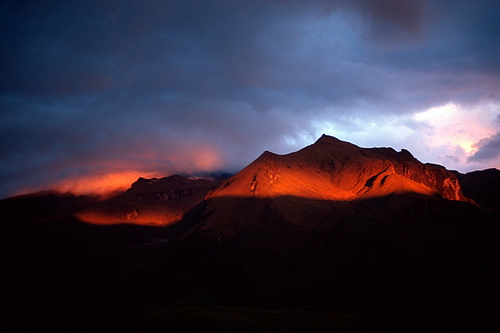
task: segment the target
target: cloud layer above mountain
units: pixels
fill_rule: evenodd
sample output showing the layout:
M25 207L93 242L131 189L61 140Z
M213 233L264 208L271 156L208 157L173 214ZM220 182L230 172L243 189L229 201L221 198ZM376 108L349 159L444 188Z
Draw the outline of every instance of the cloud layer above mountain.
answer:
M129 175L127 179L142 175L166 176L175 172L195 173L222 170L237 171L265 150L286 153L313 143L323 132L362 146L391 146L397 149L406 148L422 161L436 163L462 171L500 166L500 2L491 0L465 1L420 0L252 1L96 1L0 1L0 133L2 138L0 173L2 184L1 197L63 183L69 190L75 181L109 179L110 175Z

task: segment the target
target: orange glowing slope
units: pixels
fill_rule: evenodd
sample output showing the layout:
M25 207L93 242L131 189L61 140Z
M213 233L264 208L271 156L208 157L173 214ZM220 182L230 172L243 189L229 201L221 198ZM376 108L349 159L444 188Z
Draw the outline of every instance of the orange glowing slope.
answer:
M463 195L457 178L443 167L421 163L405 150L397 152L391 148L362 148L329 136L323 135L317 142L296 152L285 155L278 155L266 151L256 160L224 183L210 194L209 198L225 196L269 198L283 196L293 196L312 199L333 200L351 200L385 196L392 193L404 193L411 192L442 197L446 199L468 201Z
M390 148L362 148L329 136L323 135L317 142L296 152L284 155L279 155L266 152L245 168L227 180L207 195L203 223L192 235L200 240L205 239L237 239L251 248L256 241L269 243L258 245L262 248L274 249L278 247L284 253L305 247L315 229L321 226L324 232L334 230L339 223L358 214L359 203L381 198L389 198L391 194L397 194L394 199L407 195L436 200L471 201L463 195L457 177L442 167L421 163L405 150L398 152Z
M127 191L113 198L101 202L94 207L75 213L76 217L85 222L95 224L113 224L126 223L131 224L164 226L180 221L184 213L203 200L208 191L217 186L221 182L202 179L193 180L177 175L158 179L154 178L150 179L139 178Z

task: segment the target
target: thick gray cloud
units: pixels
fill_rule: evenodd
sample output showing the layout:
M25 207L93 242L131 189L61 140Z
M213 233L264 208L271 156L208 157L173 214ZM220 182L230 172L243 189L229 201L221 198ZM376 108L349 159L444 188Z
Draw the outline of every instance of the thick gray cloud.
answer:
M477 151L473 155L469 157L469 162L490 162L493 160L500 160L500 130L495 134L490 136L479 141L476 145ZM498 114L494 122L497 128L500 129L500 114Z
M0 1L0 97L0 133L2 137L0 173L1 198L25 187L37 188L72 176L129 169L169 173L185 170L192 172L214 169L238 170L266 149L282 153L299 148L318 134L314 125L323 120L341 125L350 117L363 119L383 115L405 116L451 102L472 106L484 103L500 103L500 6L497 1L354 0L316 1L101 1ZM208 163L201 151L210 151L213 161ZM492 144L484 143L478 154Z

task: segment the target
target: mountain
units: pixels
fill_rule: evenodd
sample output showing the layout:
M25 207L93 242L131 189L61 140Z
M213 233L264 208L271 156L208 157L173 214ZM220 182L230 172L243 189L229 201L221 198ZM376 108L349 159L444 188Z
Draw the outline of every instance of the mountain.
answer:
M155 331L188 327L213 331L242 329L264 331L326 330L335 327L347 332L376 331L476 331L498 323L495 309L499 309L500 243L500 210L496 209L499 201L498 170L489 170L463 175L436 165L421 163L406 150L396 151L391 148L364 148L324 135L313 144L293 153L282 155L266 152L235 175L222 180L190 179L176 175L158 179L138 179L127 191L106 200L47 192L0 200L1 232L7 236L2 244L3 282L2 297L9 309L18 309L15 324L31 332L42 323L61 325L63 331L74 331L76 326L95 327L106 321L109 330L143 331L152 324Z
M376 213L382 216L366 216L363 220L389 217L392 210L398 209L397 215L392 219L418 220L418 214L429 214L410 207L406 213L400 205L451 206L455 205L461 209L473 211L477 209L470 200L463 195L457 177L441 166L420 163L407 151L397 152L390 148L362 148L329 136L324 135L315 143L297 152L281 155L265 152L248 166L213 190L207 195L197 228L184 238L194 237L197 241L185 241L200 244L216 241L220 243L228 242L242 251L258 252L264 259L255 258L255 266L265 267L265 262L270 260L269 266L278 267L288 261L296 262L298 258L291 255L302 253L308 248L318 246L312 238L315 233L331 233L346 220ZM272 260L273 256L262 254L266 252L282 254L284 259ZM413 216L408 213L416 211ZM455 204L449 200L460 202Z
M177 175L168 177L147 179L140 178L125 192L107 200L103 201L88 209L76 212L77 218L85 222L95 224L112 224L127 223L131 224L164 226L174 224L182 219L183 215L197 204L203 200L208 191L220 185L221 180L191 179Z
M422 196L427 199L438 198L466 202L472 202L462 194L461 188L456 176L439 166L421 163L405 150L398 152L390 148L362 148L329 136L324 135L315 143L297 152L281 155L265 152L252 163L208 194L205 203L202 224L196 232L207 239L229 239L236 235L241 238L241 233L253 230L248 236L248 242L253 244L263 239L254 240L252 235L261 233L267 236L276 233L276 243L282 243L284 253L289 257L286 249L309 243L308 236L315 227L328 225L327 220L331 220L334 226L344 216L358 214L352 210L361 203L389 200L391 195ZM292 240L285 237L293 233ZM280 229L271 231L272 226Z
M332 306L340 303L387 304L429 304L461 302L467 303L479 299L490 299L494 278L490 271L498 272L499 228L497 213L485 211L464 195L457 177L443 167L419 162L406 149L398 152L390 148L364 148L324 135L315 143L296 152L284 155L265 152L252 163L209 193L203 203L191 216L194 227L184 235L170 243L161 262L176 274L172 275L158 267L158 275L163 276L165 284L176 286L174 291L165 286L163 295L175 295L181 299L203 298L216 302L231 302L235 299L248 304L275 305L312 303Z
M352 200L384 196L393 193L420 193L426 195L436 195L446 199L466 201L456 177L444 168L436 165L422 164L406 150L397 152L391 148L362 148L324 134L316 143L297 152L285 155L278 155L266 151L252 163L226 182L210 196L247 196L268 197L289 195L307 198L331 200Z

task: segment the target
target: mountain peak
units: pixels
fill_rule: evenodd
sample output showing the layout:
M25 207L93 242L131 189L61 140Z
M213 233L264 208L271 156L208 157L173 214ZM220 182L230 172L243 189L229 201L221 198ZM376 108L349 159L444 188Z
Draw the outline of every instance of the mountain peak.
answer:
M450 200L466 200L461 191L457 178L442 167L422 163L416 159L406 150L396 151L392 148L362 148L348 142L323 134L315 143L291 154L279 155L267 151L245 168L228 180L220 188L213 191L209 196L250 196L267 197L292 196L328 200L352 200L364 198L385 196L394 193L413 192L432 196L437 195Z
M313 144L326 144L343 143L349 143L344 141L343 141L333 136L328 135L326 134L322 134L320 138L318 138L316 142Z
M327 146L346 147L357 147L357 146L353 144L346 141L343 141L333 136L325 135L327 134L322 134L322 136L311 146L322 146L329 145Z

